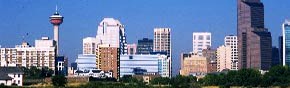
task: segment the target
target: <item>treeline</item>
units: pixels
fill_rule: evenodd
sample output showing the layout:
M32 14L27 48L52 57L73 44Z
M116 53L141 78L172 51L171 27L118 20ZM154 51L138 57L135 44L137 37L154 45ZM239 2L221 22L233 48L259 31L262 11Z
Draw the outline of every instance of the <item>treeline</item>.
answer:
M253 69L243 69L236 71L229 71L228 73L224 74L209 74L197 82L204 86L214 86L229 87L234 86L253 87L271 87L275 86L284 87L289 87L290 85L290 70L288 66L275 66L270 69L268 73L267 71L263 76L260 72L260 71Z
M144 83L143 80L139 80L133 77L124 77L119 80L119 82L113 81L112 82L108 81L99 81L89 82L88 84L82 85L79 87L86 88L93 88L91 87L98 88L200 88L206 86L216 86L229 88L230 87L281 87L283 88L290 87L290 68L286 66L274 66L276 67L272 67L269 71L264 74L261 74L261 72L257 70L253 69L243 69L236 71L229 71L225 73L213 74L209 74L207 75L203 78L197 80L197 78L193 76L184 76L178 75L174 77L170 78L158 77L151 80L149 84Z

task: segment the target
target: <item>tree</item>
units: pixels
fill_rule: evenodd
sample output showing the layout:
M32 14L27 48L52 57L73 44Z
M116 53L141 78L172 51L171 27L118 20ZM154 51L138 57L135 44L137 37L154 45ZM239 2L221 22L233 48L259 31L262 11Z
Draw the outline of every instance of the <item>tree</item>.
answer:
M261 85L266 87L271 86L277 86L286 87L290 86L290 70L288 66L274 66L276 67L272 67L269 71L270 72L265 73L264 77L263 75L263 80L261 84Z
M194 83L196 82L196 77L192 76L184 76L178 75L175 77L171 78L171 80L170 84L171 84L173 88L192 88L190 86Z
M65 87L65 86L67 82L67 78L63 75L56 75L52 77L52 80L53 86L58 87Z
M170 79L166 77L158 77L153 79L149 82L152 84L159 84L166 85L170 84Z

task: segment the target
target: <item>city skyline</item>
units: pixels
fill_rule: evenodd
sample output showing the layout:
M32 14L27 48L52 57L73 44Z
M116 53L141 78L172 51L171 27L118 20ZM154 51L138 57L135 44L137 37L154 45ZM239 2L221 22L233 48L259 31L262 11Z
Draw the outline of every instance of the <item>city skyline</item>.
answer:
M128 4L128 6L121 6L114 4L109 1L83 1L85 4L75 4L80 1L70 2L63 2L59 1L58 3L47 1L34 1L36 2L28 1L0 1L0 10L7 13L0 16L7 24L0 24L3 29L0 32L0 36L2 39L0 42L1 47L14 47L14 45L21 44L23 35L26 41L32 44L35 39L39 39L43 36L49 36L51 39L53 33L51 25L48 18L55 10L55 4L58 4L60 8L60 12L65 18L63 23L60 28L60 53L69 56L69 62L74 61L77 57L78 54L82 52L82 39L88 36L94 37L97 32L97 25L104 17L112 17L120 20L125 26L127 35L128 43L137 43L137 40L144 37L153 38L153 29L156 27L170 27L172 30L172 47L173 63L179 63L179 56L181 52L187 52L192 50L191 39L192 41L192 32L211 32L213 36L212 43L215 48L218 46L223 44L223 38L227 35L236 35L236 1L211 1L218 3L226 3L226 5L219 7L219 5L210 6L213 3L208 3L210 7L200 5L193 3L198 1L189 1L191 3L180 2L173 4L178 1L174 1L164 2L168 5L172 5L171 7L164 7L157 10L152 10L162 2L162 1L151 2L141 1L132 1L138 5L136 5L119 1L119 3ZM278 43L278 35L281 35L281 25L285 19L290 16L290 13L280 12L279 11L289 11L285 3L290 2L286 0L278 2L266 0L261 1L265 4L265 25L272 34L273 44L276 47ZM117 8L123 9L119 11L109 7L108 10L101 10L110 5L116 5ZM179 70L179 64L173 66L173 71L176 75L177 70ZM275 13L271 11L284 6L285 7ZM136 7L142 3L147 2L139 8L130 8L132 7ZM48 3L48 5L39 6L38 2L43 3ZM80 7L70 7L70 4L80 5ZM200 4L206 4L207 1L203 1L199 0ZM45 8L48 9L40 12L41 8ZM140 9L142 13L137 13L134 11L139 11ZM126 9L128 9L130 13L126 13ZM80 11L74 14L74 10ZM218 13L217 16L213 16L214 13ZM229 19L225 19L222 17L230 17ZM10 4L14 4L11 6L6 6ZM149 7L148 5L153 5L153 7ZM140 15L143 13L148 13L144 15ZM173 12L181 13L180 15ZM100 4L104 2L104 6ZM148 19L146 19L146 15L148 15ZM147 31L144 33L139 31ZM24 35L28 32L28 36ZM65 46L69 44L72 46ZM81 10L88 10L89 11L83 11ZM277 3L275 5L271 3ZM170 18L175 16L175 18ZM162 14L164 15L157 15Z

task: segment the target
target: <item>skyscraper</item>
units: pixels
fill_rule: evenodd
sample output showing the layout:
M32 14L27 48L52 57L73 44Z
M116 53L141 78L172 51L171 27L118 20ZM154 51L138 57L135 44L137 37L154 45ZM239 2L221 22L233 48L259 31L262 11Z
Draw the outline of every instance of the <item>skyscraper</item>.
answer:
M138 40L137 49L137 53L140 54L150 54L150 52L153 52L153 39L144 38L140 40Z
M287 65L290 66L290 21L287 20L283 23L282 28L283 36L282 43L283 41L282 47L283 45L282 49L283 47L282 51L283 49L283 56L282 54L283 60L283 65Z
M171 29L169 28L155 28L154 31L154 42L153 47L154 45L153 51L156 52L166 52L168 56L172 57L171 56Z
M229 46L231 49L231 58L230 56L231 60L230 59L231 62L231 68L228 69L233 70L238 70L238 41L237 36L231 35L227 36L226 36L224 40L225 44L225 46Z
M64 17L60 15L57 9L57 6L56 8L56 12L51 16L50 17L50 21L52 25L53 23L54 31L54 40L56 43L56 55L60 54L59 53L59 49L58 51L59 47L59 27L61 23L62 25L63 19Z
M154 31L154 39L153 43L154 41L153 46L154 47L153 50L155 52L166 52L166 53L169 58L169 73L172 73L172 65L171 60L172 62L171 49L171 29L169 28L155 28ZM170 78L172 74L169 74L169 76Z
M283 36L279 36L278 38L279 42L278 40L279 53L279 62L282 66L283 64Z
M99 44L110 44L111 47L118 47L120 50L120 54L127 54L127 46L125 30L124 25L122 25L120 21L113 18L104 18L100 23L98 27L98 29L96 39L97 40L96 43Z
M194 32L193 35L193 52L199 54L197 55L202 55L202 50L205 49L210 48L211 46L211 33L207 32Z
M237 22L238 29L237 27L238 42L239 64L239 69L244 68L251 68L263 70L267 70L271 67L272 47L272 43L271 34L264 26L264 7L263 3L259 0L239 0L237 1L238 7L237 13L238 17Z

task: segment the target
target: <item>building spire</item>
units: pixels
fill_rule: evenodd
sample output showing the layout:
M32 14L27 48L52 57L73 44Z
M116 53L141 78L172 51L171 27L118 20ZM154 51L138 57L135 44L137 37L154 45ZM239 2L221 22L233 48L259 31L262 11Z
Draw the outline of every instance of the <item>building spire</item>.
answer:
M56 15L60 14L58 12L58 6L56 5L55 11L56 9L55 15Z

